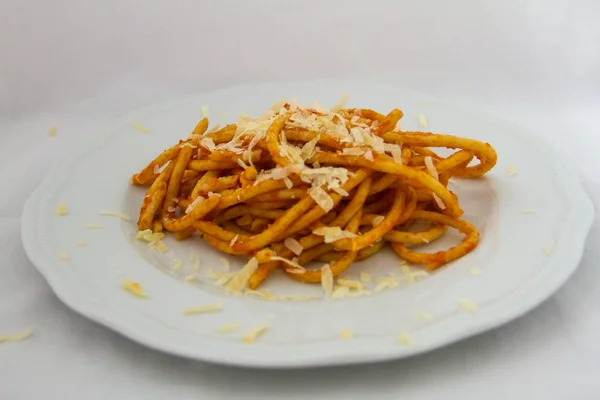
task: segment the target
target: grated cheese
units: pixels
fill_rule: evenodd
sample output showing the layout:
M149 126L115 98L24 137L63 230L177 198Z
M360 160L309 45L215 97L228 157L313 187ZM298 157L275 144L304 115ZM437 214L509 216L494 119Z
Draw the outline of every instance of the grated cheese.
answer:
M400 267L402 271L402 280L411 283L413 283L419 279L417 278L424 278L429 276L429 273L423 270L413 271L411 269L407 264L405 264L400 266Z
M216 279L215 286L217 286L221 287L228 283L229 282L234 278L235 274L234 272L230 272L228 273L218 274L214 274L214 275Z
M132 281L128 279L124 279L122 282L122 287L127 291L134 295L142 298L146 298L147 296L144 290L140 284L136 282Z
M270 108L269 110L273 111L274 112L278 112L280 111L282 107L284 107L287 102L287 99L283 98L274 103Z
M157 250L162 253L166 252L168 249L166 245L160 240L165 237L165 234L161 232L154 233L149 229L143 231L139 231L136 236L136 239L142 239L148 242L148 246Z
M317 144L320 139L320 135L317 135L315 138L308 142L304 144L304 145L301 150L300 154L303 160L306 160L313 156L314 152L315 154Z
M347 296L350 292L350 288L346 286L336 286L333 291L331 297L334 299L340 299Z
M265 323L263 323L253 328L245 333L242 337L242 341L245 343L251 343L253 342L268 329L269 325Z
M323 298L322 297L318 295L293 295L289 296L282 296L279 298L285 300L300 301L309 301L319 299Z
M174 271L178 271L181 269L182 265L182 260L176 258L173 260L173 264L171 267L172 270Z
M193 271L195 272L199 271L200 267L200 262L198 258L197 257L194 261L193 266Z
M240 158L238 158L237 160L238 166L239 164L241 168L242 167L245 171L248 167L248 165Z
M364 154L365 159L369 160L370 161L374 161L374 159L373 154L371 150L367 150Z
M168 251L168 247L160 240L154 240L156 241L152 241L147 245L150 247L162 253L164 253Z
M198 273L193 273L184 277L184 281L188 283L193 282L198 280Z
M381 278L377 278L377 283L378 282L374 290L375 292L379 292L385 289L389 288L393 288L397 286L398 285L398 281L393 277L379 277Z
M203 196L198 196L187 208L185 211L186 214L190 213L193 210L201 204L205 199Z
M277 300L277 296L273 295L270 291L265 289L263 290L258 290L260 291L247 289L244 292L245 295L258 297L263 299L272 301L273 300Z
M538 211L535 209L525 209L520 212L524 214L530 214L535 213Z
M306 269L295 261L291 261L283 257L275 256L274 256L270 258L270 260L274 260L281 261L291 266L292 267L291 271L290 269L286 269L287 272L295 274L302 274L306 273Z
M248 262L233 278L227 285L226 290L230 292L241 292L245 287L251 275L255 272L259 265L256 258L252 257Z
M340 337L344 340L350 340L354 337L354 333L350 330L346 329L344 329L340 331Z
M153 233L151 229L147 229L143 231L139 231L136 235L136 239L142 239L148 242L152 242L162 240L165 236L166 235L162 232Z
M4 342L14 342L23 341L29 338L32 334L32 330L29 328L26 329L20 332L8 334L0 334L0 344Z
M482 274L482 271L478 268L474 267L469 270L469 271L471 275L478 276Z
M236 234L230 242L230 246L233 247L235 243L236 243L239 238L239 234Z
M216 124L209 130L205 131L205 133L203 135L205 136L209 134L218 131L221 126L220 124Z
M430 321L435 317L431 314L426 312L417 312L415 315L415 317L423 321Z
M328 195L326 191L319 187L311 187L308 191L308 193L313 199L318 206L322 208L325 212L329 212L333 208L334 204L333 199Z
M433 162L433 160L431 156L425 156L424 161L428 174L434 178L435 179L439 181L439 175L437 170Z
M292 189L293 187L293 183L290 178L286 176L286 177L283 178L283 180L287 189Z
M372 279L371 275L365 272L361 272L360 275L360 280L363 282L371 282L372 280Z
M476 303L471 300L467 299L463 299L459 300L459 302L460 307L464 310L472 313L476 313L478 311L478 307Z
M223 258L223 257L219 259L220 262L223 266L226 272L229 272L230 270L230 265L229 261L225 258Z
M136 129L140 131L145 133L149 132L149 129L137 123L132 123L131 126Z
M365 139L363 135L363 131L365 130L359 127L354 127L350 129L350 133L355 143L359 144L363 144L365 143Z
M421 127L426 128L428 127L428 122L424 114L420 113L417 117L419 123Z
M359 291L360 291L364 290L364 286L362 282L355 280L339 278L337 281L337 285L348 287L349 289L353 289Z
M410 344L412 340L411 339L410 335L407 333L400 333L402 334L398 335L397 339L399 343L407 345Z
M548 256L552 254L552 248L550 247L545 247L544 249L544 253L547 257Z
M113 216L118 217L128 222L132 220L132 218L128 215L124 213L116 211L106 210L102 210L98 212L99 215L108 216Z
M84 225L84 227L88 229L103 229L103 226L99 224L95 223L89 223Z
M432 194L433 198L439 208L442 210L446 209L446 207L442 200L441 199L437 194L433 193Z
M204 118L209 118L209 110L208 106L204 105L202 105L201 108L201 112Z
M80 241L76 244L80 247L85 247L87 243L86 242L85 240L82 240Z
M328 263L321 268L321 285L327 297L331 296L333 292L333 277L331 269Z
M183 309L183 314L186 315L194 315L220 311L223 309L223 305L219 303L214 303L216 304L212 304L198 307L191 307L184 310Z
M48 131L48 135L52 137L56 136L57 130L55 127L51 127Z
M235 331L239 328L239 324L231 323L227 324L224 324L218 327L217 330L218 333L230 333Z
M325 243L331 243L341 239L348 238L354 238L358 236L357 234L344 230L339 227L323 227L315 229L312 233L319 236L324 236Z
M403 164L402 155L402 149L400 145L394 144L384 143L384 147L385 151L390 153L391 154L394 161L398 164Z
M349 147L342 149L342 154L347 155L356 156L360 156L364 154L365 152L362 148L358 147Z
M376 226L380 224L385 218L384 216L380 216L380 215L373 218L372 221L373 226Z
M331 107L330 111L336 113L342 110L345 106L347 102L349 97L348 94L343 94L340 100L332 107Z
M62 202L57 205L56 211L59 216L62 216L68 214L68 209L66 203Z
M199 142L200 146L201 146L212 152L213 151L216 149L216 146L212 138L206 137Z
M511 165L507 167L507 173L509 177L515 176L517 172L515 166Z
M64 260L68 260L70 258L68 254L66 253L60 253L59 256L60 259Z
M297 256L298 256L302 253L303 249L302 245L296 239L289 237L285 239L284 243L285 247L289 249L291 251Z

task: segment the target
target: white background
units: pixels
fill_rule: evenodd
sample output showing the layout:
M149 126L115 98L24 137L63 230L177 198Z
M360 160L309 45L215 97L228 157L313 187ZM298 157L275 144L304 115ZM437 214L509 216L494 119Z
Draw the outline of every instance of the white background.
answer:
M539 134L579 166L582 179L598 210L600 204L599 173L600 77L600 3L594 0L464 1L326 1L240 0L212 1L106 0L99 2L68 0L0 0L0 255L0 333L32 327L36 333L28 342L0 344L0 398L5 399L138 399L347 399L351 398L404 399L502 399L506 398L597 399L600 395L600 274L598 270L600 225L596 219L581 266L563 288L534 311L504 327L421 357L384 364L298 371L265 371L228 368L183 360L146 349L75 314L60 303L25 256L20 243L20 214L25 200L43 178L48 168L104 131L119 114L166 97L251 81L346 76L385 78L409 88L478 102L482 110L512 120ZM51 139L46 131L56 125L59 134Z

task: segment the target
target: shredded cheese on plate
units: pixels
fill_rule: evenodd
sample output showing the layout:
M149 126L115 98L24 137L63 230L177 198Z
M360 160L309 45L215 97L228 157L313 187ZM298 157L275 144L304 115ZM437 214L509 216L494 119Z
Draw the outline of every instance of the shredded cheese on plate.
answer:
M361 272L360 275L360 280L363 282L371 282L372 280L372 279L371 275L365 272Z
M529 209L525 209L520 212L524 214L530 214L535 213L538 211L535 209L531 208Z
M194 315L220 311L223 309L223 305L219 303L215 303L217 304L213 304L197 307L191 307L184 310L183 309L183 314L186 315Z
M405 345L410 344L412 340L411 339L410 335L407 333L401 333L397 338L398 342Z
M209 118L209 110L208 106L204 105L202 106L201 107L201 112L204 118Z
M245 287L251 275L255 272L259 265L257 259L253 257L248 262L235 276L229 283L226 288L228 292L241 292Z
M227 323L229 324L224 324L218 327L217 330L218 333L230 333L235 331L239 328L239 324L231 323Z
M328 263L321 268L321 284L326 296L330 297L332 295L333 291L333 277L331 269Z
M89 223L84 225L84 227L88 229L103 229L103 226L99 224L95 223Z
M291 237L289 237L285 239L284 243L285 247L289 249L291 251L297 256L298 256L302 253L303 249L302 245L295 239Z
M128 222L132 220L132 218L128 215L124 213L117 211L106 210L102 210L98 212L99 215L108 216L113 216L118 217Z
M122 282L122 287L127 291L132 294L141 298L146 298L147 296L144 290L140 284L136 282L132 281L128 279L124 279Z
M57 205L56 211L59 216L62 216L68 214L68 209L66 203L62 202Z
M181 260L177 258L173 259L173 264L171 267L172 270L174 271L178 271L181 269L182 265L182 260Z
M269 325L265 323L263 323L251 329L245 333L242 337L242 341L245 343L251 343L253 342L268 329Z
M435 317L431 314L426 312L417 312L415 315L415 317L423 321L430 321Z
M7 342L16 342L25 340L32 336L32 330L29 328L26 329L20 332L8 334L0 334L0 343Z
M340 331L340 337L344 340L350 340L354 337L354 333L350 330L348 329L344 329Z
M472 313L476 313L478 311L478 307L476 303L471 300L467 299L462 299L460 300L459 301L459 306L464 310Z
M140 131L145 133L149 132L149 129L137 123L132 123L131 126L136 129Z
M325 243L331 243L341 239L348 238L354 238L358 236L354 233L347 231L343 230L339 227L323 227L312 230L312 233L319 236L324 236Z

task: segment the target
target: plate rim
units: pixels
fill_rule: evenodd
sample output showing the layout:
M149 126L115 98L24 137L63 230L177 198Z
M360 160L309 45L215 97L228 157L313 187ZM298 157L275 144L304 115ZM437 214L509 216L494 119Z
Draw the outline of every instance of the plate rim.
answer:
M561 258L563 267L543 279L542 290L530 291L521 297L521 307L507 309L488 320L471 322L455 332L428 341L426 346L397 346L397 350L385 350L380 352L336 350L316 358L311 356L303 358L268 357L263 359L251 357L229 359L191 350L157 340L150 335L140 334L140 329L133 328L125 321L115 317L115 313L110 310L110 305L103 307L88 298L79 296L68 285L61 282L61 277L52 273L55 263L48 259L36 245L35 228L37 213L36 207L47 187L59 176L60 171L77 162L83 155L100 149L108 138L116 134L125 122L135 120L134 116L141 112L146 113L153 109L161 109L168 105L187 101L200 95L209 96L225 91L238 90L246 86L256 86L270 82L253 82L195 94L186 94L139 108L122 116L112 123L107 132L78 151L74 151L68 159L58 162L49 172L42 182L29 197L23 209L21 221L21 237L24 249L31 262L47 281L53 291L63 303L81 315L145 346L182 357L219 364L257 368L291 368L338 365L387 361L421 354L473 336L497 327L521 316L532 310L557 291L577 269L583 256L587 236L593 224L595 213L593 203L584 188L576 168L540 136L511 122L477 109L477 114L498 125L511 127L515 135L531 141L556 157L558 170L569 180L571 192L569 198L574 207L564 226L569 233L569 243ZM435 95L436 102L463 109L464 102ZM284 82L290 84L348 81L344 79L316 79L305 81ZM394 88L405 93L417 93L421 97L431 95L394 85ZM270 346L257 343L247 348L259 349ZM352 341L382 340L358 337ZM294 346L309 346L320 344L308 343ZM372 84L379 86L381 82L373 79ZM534 283L534 287L539 287L540 283Z

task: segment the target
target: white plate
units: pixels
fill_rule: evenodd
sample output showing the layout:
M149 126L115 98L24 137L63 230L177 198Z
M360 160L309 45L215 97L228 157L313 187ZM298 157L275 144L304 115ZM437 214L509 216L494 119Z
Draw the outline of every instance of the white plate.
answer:
M283 84L252 84L189 97L142 109L123 118L105 138L54 170L30 198L23 213L22 238L27 254L63 302L80 313L150 347L186 357L226 364L256 367L300 367L367 362L399 358L424 352L484 331L518 317L551 295L574 271L582 255L584 240L593 219L593 209L574 170L563 163L551 148L519 128L467 110L456 108L424 95L377 84L337 81L321 81ZM461 180L455 187L467 219L476 225L483 235L477 250L425 279L363 297L331 301L269 301L248 297L229 297L204 276L208 268L220 269L219 254L197 238L180 243L168 239L169 253L161 254L135 239L135 224L97 214L100 209L118 210L136 217L144 191L129 184L129 178L162 150L188 134L200 117L201 105L209 105L213 123L233 121L241 111L257 116L281 97L294 97L306 105L316 99L327 106L336 103L342 93L350 94L349 106L369 107L385 113L395 106L406 112L401 124L406 129L418 129L416 115L422 111L429 120L429 129L487 141L497 149L500 162L483 180ZM375 277L400 272L396 255L388 251L351 268L350 276L366 270ZM321 294L319 286L300 284L278 275L265 286L277 294ZM196 316L182 316L183 308L222 302L224 311ZM140 282L149 294L149 299L137 299L120 287L123 277ZM270 329L254 344L241 343L241 333L266 321ZM190 273L193 257L200 258L202 283L186 284L180 277ZM470 313L459 307L459 300L466 298L478 303L478 313ZM239 323L240 331L227 334L217 333L216 328L225 323ZM70 208L68 216L57 216L56 205L64 200ZM181 272L170 270L174 257L185 263ZM354 340L340 340L340 330L353 330ZM412 344L398 343L397 335L409 332ZM449 246L458 236L449 235L436 246ZM105 229L86 230L84 224L101 223ZM145 134L132 127L133 122L149 128ZM417 313L430 313L434 318L425 322ZM243 262L231 258L233 269L239 268ZM517 174L509 177L507 167L515 166ZM474 267L483 271L479 277L469 273ZM58 258L62 252L70 254L69 261ZM76 244L83 239L88 243L84 248ZM522 213L534 207L536 213Z

